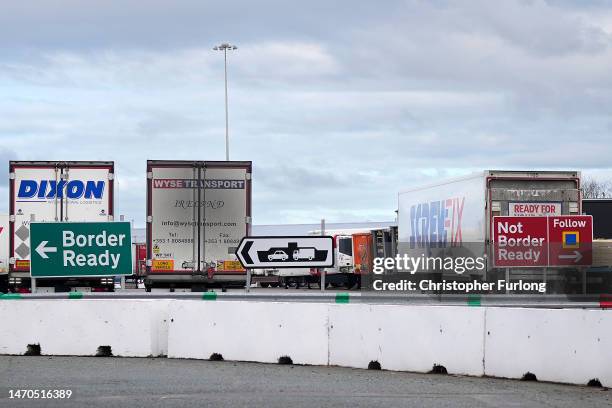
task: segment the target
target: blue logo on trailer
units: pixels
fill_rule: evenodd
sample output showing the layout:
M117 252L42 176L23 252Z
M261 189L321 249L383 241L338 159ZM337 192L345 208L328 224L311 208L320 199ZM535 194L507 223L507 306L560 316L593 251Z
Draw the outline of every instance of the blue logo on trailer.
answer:
M86 181L78 180L73 180L69 181L63 180L58 181L52 180L21 180L17 194L17 198L22 200L27 199L42 200L46 199L61 198L78 199L82 198L89 199L101 199L103 195L105 187L105 181L96 181L90 180Z
M422 203L410 206L410 223L411 227L410 248L427 248L432 247L444 248L448 245L453 246L460 245L462 241L461 222L465 198L463 197Z

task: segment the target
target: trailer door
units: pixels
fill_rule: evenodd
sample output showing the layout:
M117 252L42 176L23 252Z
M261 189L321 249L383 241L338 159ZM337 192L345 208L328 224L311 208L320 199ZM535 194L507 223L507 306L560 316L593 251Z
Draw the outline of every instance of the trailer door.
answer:
M61 176L60 169L56 166L12 166L11 171L11 188L12 192L11 219L11 246L10 255L13 259L13 270L28 272L30 265L30 220L51 222L60 220L60 208L61 204L58 197L57 190L60 185Z
M245 273L234 253L241 239L248 234L250 222L247 209L248 203L248 179L249 175L245 167L231 168L212 163L207 165L202 175L205 187L202 192L202 230L200 239L202 243L200 247L201 259L206 263L206 267L225 273Z
M201 271L200 260L198 256L198 215L201 211L198 195L202 194L198 181L198 174L202 170L195 164L166 166L152 166L150 170L150 209L151 217L150 221L151 273L187 272L192 273Z
M112 169L108 167L82 166L75 165L66 165L60 169L61 173L61 177L64 182L60 201L61 205L60 209L62 221L81 222L104 222L113 220L112 213L112 186L113 176Z

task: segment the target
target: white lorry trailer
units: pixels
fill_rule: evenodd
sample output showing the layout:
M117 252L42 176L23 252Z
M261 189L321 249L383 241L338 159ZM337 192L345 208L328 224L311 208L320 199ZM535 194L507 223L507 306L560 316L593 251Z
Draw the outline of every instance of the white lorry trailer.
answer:
M418 256L425 250L436 252L446 252L461 248L477 251L489 251L493 216L532 216L577 215L581 214L580 173L576 171L510 171L488 170L467 176L447 180L424 186L401 191L398 196L398 254ZM515 276L542 277L542 270L527 270L523 268L512 272ZM492 262L488 262L483 273L485 277L493 268Z
M9 166L9 265L8 284L11 291L28 291L30 287L30 222L76 222L80 221L95 222L113 221L113 195L114 161L77 161L67 162L45 161L10 161ZM71 278L37 279L38 288L51 288L55 291L68 291L72 288L88 288L92 290L114 290L113 277L98 278Z
M251 232L251 183L252 163L247 161L178 161L148 160L147 165L147 261L145 286L149 292L153 287L176 288L188 288L198 291L210 286L245 285L246 273L234 253L241 239Z

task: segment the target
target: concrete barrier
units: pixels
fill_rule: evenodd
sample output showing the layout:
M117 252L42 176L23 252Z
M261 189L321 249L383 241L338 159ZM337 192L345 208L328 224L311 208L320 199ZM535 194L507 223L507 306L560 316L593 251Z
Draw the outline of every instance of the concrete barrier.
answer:
M2 321L2 334L0 338L0 354L25 354L28 345L40 345L40 352L44 355L96 355L99 346L110 346L113 356L140 357L163 355L167 354L167 325L164 320L168 301L130 300L107 301L103 300L28 300L0 301L0 314Z
M214 353L218 353L228 360L267 362L277 362L280 356L289 356L295 364L327 365L328 361L328 304L315 303L245 302L241 301L223 302L195 301L172 301L169 306L169 316L168 357L207 359Z
M377 361L383 369L404 371L427 372L435 365L442 365L451 374L520 378L527 372L535 374L539 380L567 383L584 384L595 377L605 386L612 387L612 310L499 308L491 307L389 305L238 301L215 301L215 295L204 294L202 300L136 300L116 299L94 300L0 300L2 327L0 338L0 354L24 354L29 344L38 344L43 355L95 355L99 346L110 346L113 355L136 357L167 355L173 358L209 359L214 352L229 360L274 363L286 355L296 364L329 365L364 368L372 361Z
M586 385L589 380L596 378L605 386L612 387L612 310L551 310L508 308L487 308L486 315L485 358L485 374L497 377L520 378L527 372L535 374L538 380Z
M484 309L448 306L414 306L353 304L353 305L330 305L329 357L329 365L367 368L370 361L378 361L384 369L405 371L430 372L435 364L444 366L449 373L475 375L483 375L484 339Z

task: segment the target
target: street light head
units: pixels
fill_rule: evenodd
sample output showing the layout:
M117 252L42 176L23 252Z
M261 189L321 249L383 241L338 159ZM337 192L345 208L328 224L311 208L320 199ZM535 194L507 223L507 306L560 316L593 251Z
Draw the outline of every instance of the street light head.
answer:
M219 45L214 47L213 50L218 51L236 50L237 48L236 46L228 43L223 43Z

